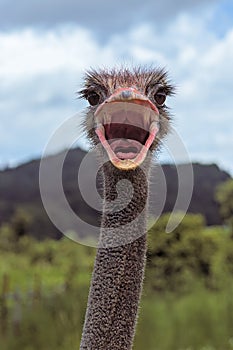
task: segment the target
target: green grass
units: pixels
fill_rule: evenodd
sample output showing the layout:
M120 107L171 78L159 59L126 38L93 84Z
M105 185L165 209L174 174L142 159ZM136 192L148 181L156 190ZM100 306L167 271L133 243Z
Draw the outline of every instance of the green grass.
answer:
M186 295L181 296L167 295L156 295L143 298L136 338L135 350L147 349L148 350L209 350L227 350L233 349L233 290L232 286L228 289L220 292L212 292L201 287L197 287L194 291Z
M220 237L221 232L208 230L207 234L197 235L191 232L188 244L185 235L183 240L176 241L173 236L164 236L156 234L156 243L148 260L146 281L141 304L135 341L134 350L233 350L233 276L230 272L233 268L232 252L233 246L232 242L227 235ZM15 241L9 233L5 232L5 236L0 234L0 350L67 350L78 349L83 325L90 279L96 250L79 245L69 240L37 242L28 237L23 237L19 242ZM206 277L200 268L200 262L209 262L210 269ZM162 261L155 254L162 247L165 253ZM178 266L180 270L167 270L167 266ZM197 255L193 248L200 247ZM179 254L188 251L185 256ZM175 287L169 291L171 285Z
M156 294L143 297L136 335L134 350L223 350L233 350L233 312L232 289L222 292L211 292L200 287L191 293L183 296L166 295ZM1 335L1 350L28 350L48 350L52 349L65 350L78 349L84 316L88 288L80 286L76 289L60 289L46 294L46 290L41 290L40 293L29 296L24 294L14 300L8 311L7 329Z

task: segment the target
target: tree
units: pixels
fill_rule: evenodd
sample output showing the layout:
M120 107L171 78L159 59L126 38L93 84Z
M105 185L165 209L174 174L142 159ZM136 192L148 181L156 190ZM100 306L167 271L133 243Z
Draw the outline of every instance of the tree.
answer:
M211 275L211 260L213 256L213 252L217 251L217 242L213 239L204 234L205 226L205 221L203 216L199 214L186 214L181 223L170 233L166 233L165 230L170 214L163 214L156 223L150 230L150 237L148 259L148 270L147 274L150 285L154 290L163 291L184 291L192 288L192 281L196 278L209 279ZM180 215L178 213L172 215Z
M19 239L23 236L29 233L29 227L32 219L30 215L25 209L18 207L16 210L14 215L11 221L11 225L13 230L15 234L15 238L18 239Z
M226 224L230 225L233 233L233 179L231 179L221 184L217 187L216 194L216 199L220 206L220 213Z

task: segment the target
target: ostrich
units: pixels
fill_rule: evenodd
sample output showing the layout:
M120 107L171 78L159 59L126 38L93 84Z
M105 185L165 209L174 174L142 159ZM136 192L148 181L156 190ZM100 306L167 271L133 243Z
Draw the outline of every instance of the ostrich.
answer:
M143 68L131 68L90 70L85 74L83 88L79 93L81 98L85 98L90 103L84 123L87 134L94 146L101 145L98 149L99 156L102 161L103 191L103 210L99 242L90 289L80 348L82 350L128 350L132 347L143 280L145 266L147 242L146 237L146 214L148 191L148 180L151 164L152 152L159 148L160 141L169 131L170 118L165 104L166 96L173 94L173 87L167 79L167 74L163 69Z

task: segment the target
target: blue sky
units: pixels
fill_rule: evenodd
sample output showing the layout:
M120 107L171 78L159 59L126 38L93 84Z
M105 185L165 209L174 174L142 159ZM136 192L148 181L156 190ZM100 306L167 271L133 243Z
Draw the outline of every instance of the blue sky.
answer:
M80 112L87 104L76 99L75 92L79 89L83 72L90 67L118 65L122 63L149 64L164 66L168 69L171 78L177 86L177 96L168 101L174 115L174 126L182 139L192 160L210 163L214 162L233 174L232 150L233 146L233 97L233 6L231 0L220 1L216 0L180 0L176 1L168 0L157 3L153 0L142 2L138 0L130 0L121 4L118 2L69 0L65 1L46 0L30 2L26 0L18 2L11 0L0 0L0 166L13 165L40 156L50 136L63 121L77 113L78 125ZM169 157L164 151L159 158L166 161ZM81 144L86 147L86 141L82 138Z

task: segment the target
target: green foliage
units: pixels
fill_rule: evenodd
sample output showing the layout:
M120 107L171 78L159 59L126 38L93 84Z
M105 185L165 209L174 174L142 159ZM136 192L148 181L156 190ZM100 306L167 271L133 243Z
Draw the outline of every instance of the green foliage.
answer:
M14 231L8 224L0 228L0 328L1 350L28 349L32 350L37 349L49 350L54 348L59 350L76 348L80 340L86 305L90 278L94 260L95 250L75 243L66 238L59 241L47 240L39 243L29 236L23 236L16 241Z
M216 198L220 205L220 212L223 218L226 222L226 223L230 224L233 229L233 180L231 179L218 186L216 193Z
M14 231L15 237L17 239L29 233L29 226L32 220L32 218L27 211L20 207L18 207L15 212L15 213L12 218L11 222L13 231Z
M147 270L148 284L153 290L162 291L183 292L190 292L197 280L210 289L221 289L224 283L227 283L228 277L233 271L233 242L228 234L221 228L216 227L206 228L204 220L201 215L186 215L180 225L171 233L165 233L166 226L169 218L169 214L162 216L154 226L150 229L150 238L148 258L148 266Z
M64 289L55 289L51 294L46 294L44 291L40 293L35 289L29 294L23 295L19 293L14 295L14 304L9 308L7 316L8 325L1 335L3 342L1 342L1 350L36 349L41 349L45 350L56 349L60 350L67 349L76 349L81 337L81 333L85 310L87 288L78 287L71 292Z
M196 285L195 290L191 293L182 296L178 296L170 293L165 295L158 294L143 298L136 337L134 350L143 350L141 349L153 350L157 349L162 350L233 350L233 302L232 298L233 288L232 282L226 290L217 293L208 291L208 290Z
M186 215L180 225L171 233L164 233L170 215L163 215L151 229L149 233L149 249L144 290L134 349L161 350L233 350L233 241L228 229L221 227L206 228L202 215ZM89 285L96 249L77 244L65 237L59 241L47 240L39 242L26 234L17 238L13 225L5 224L0 229L0 328L1 350L48 350L52 349L61 350L78 349L86 307Z
M15 246L15 235L13 231L11 226L8 224L4 224L0 229L0 250L5 251L10 251L14 250Z

